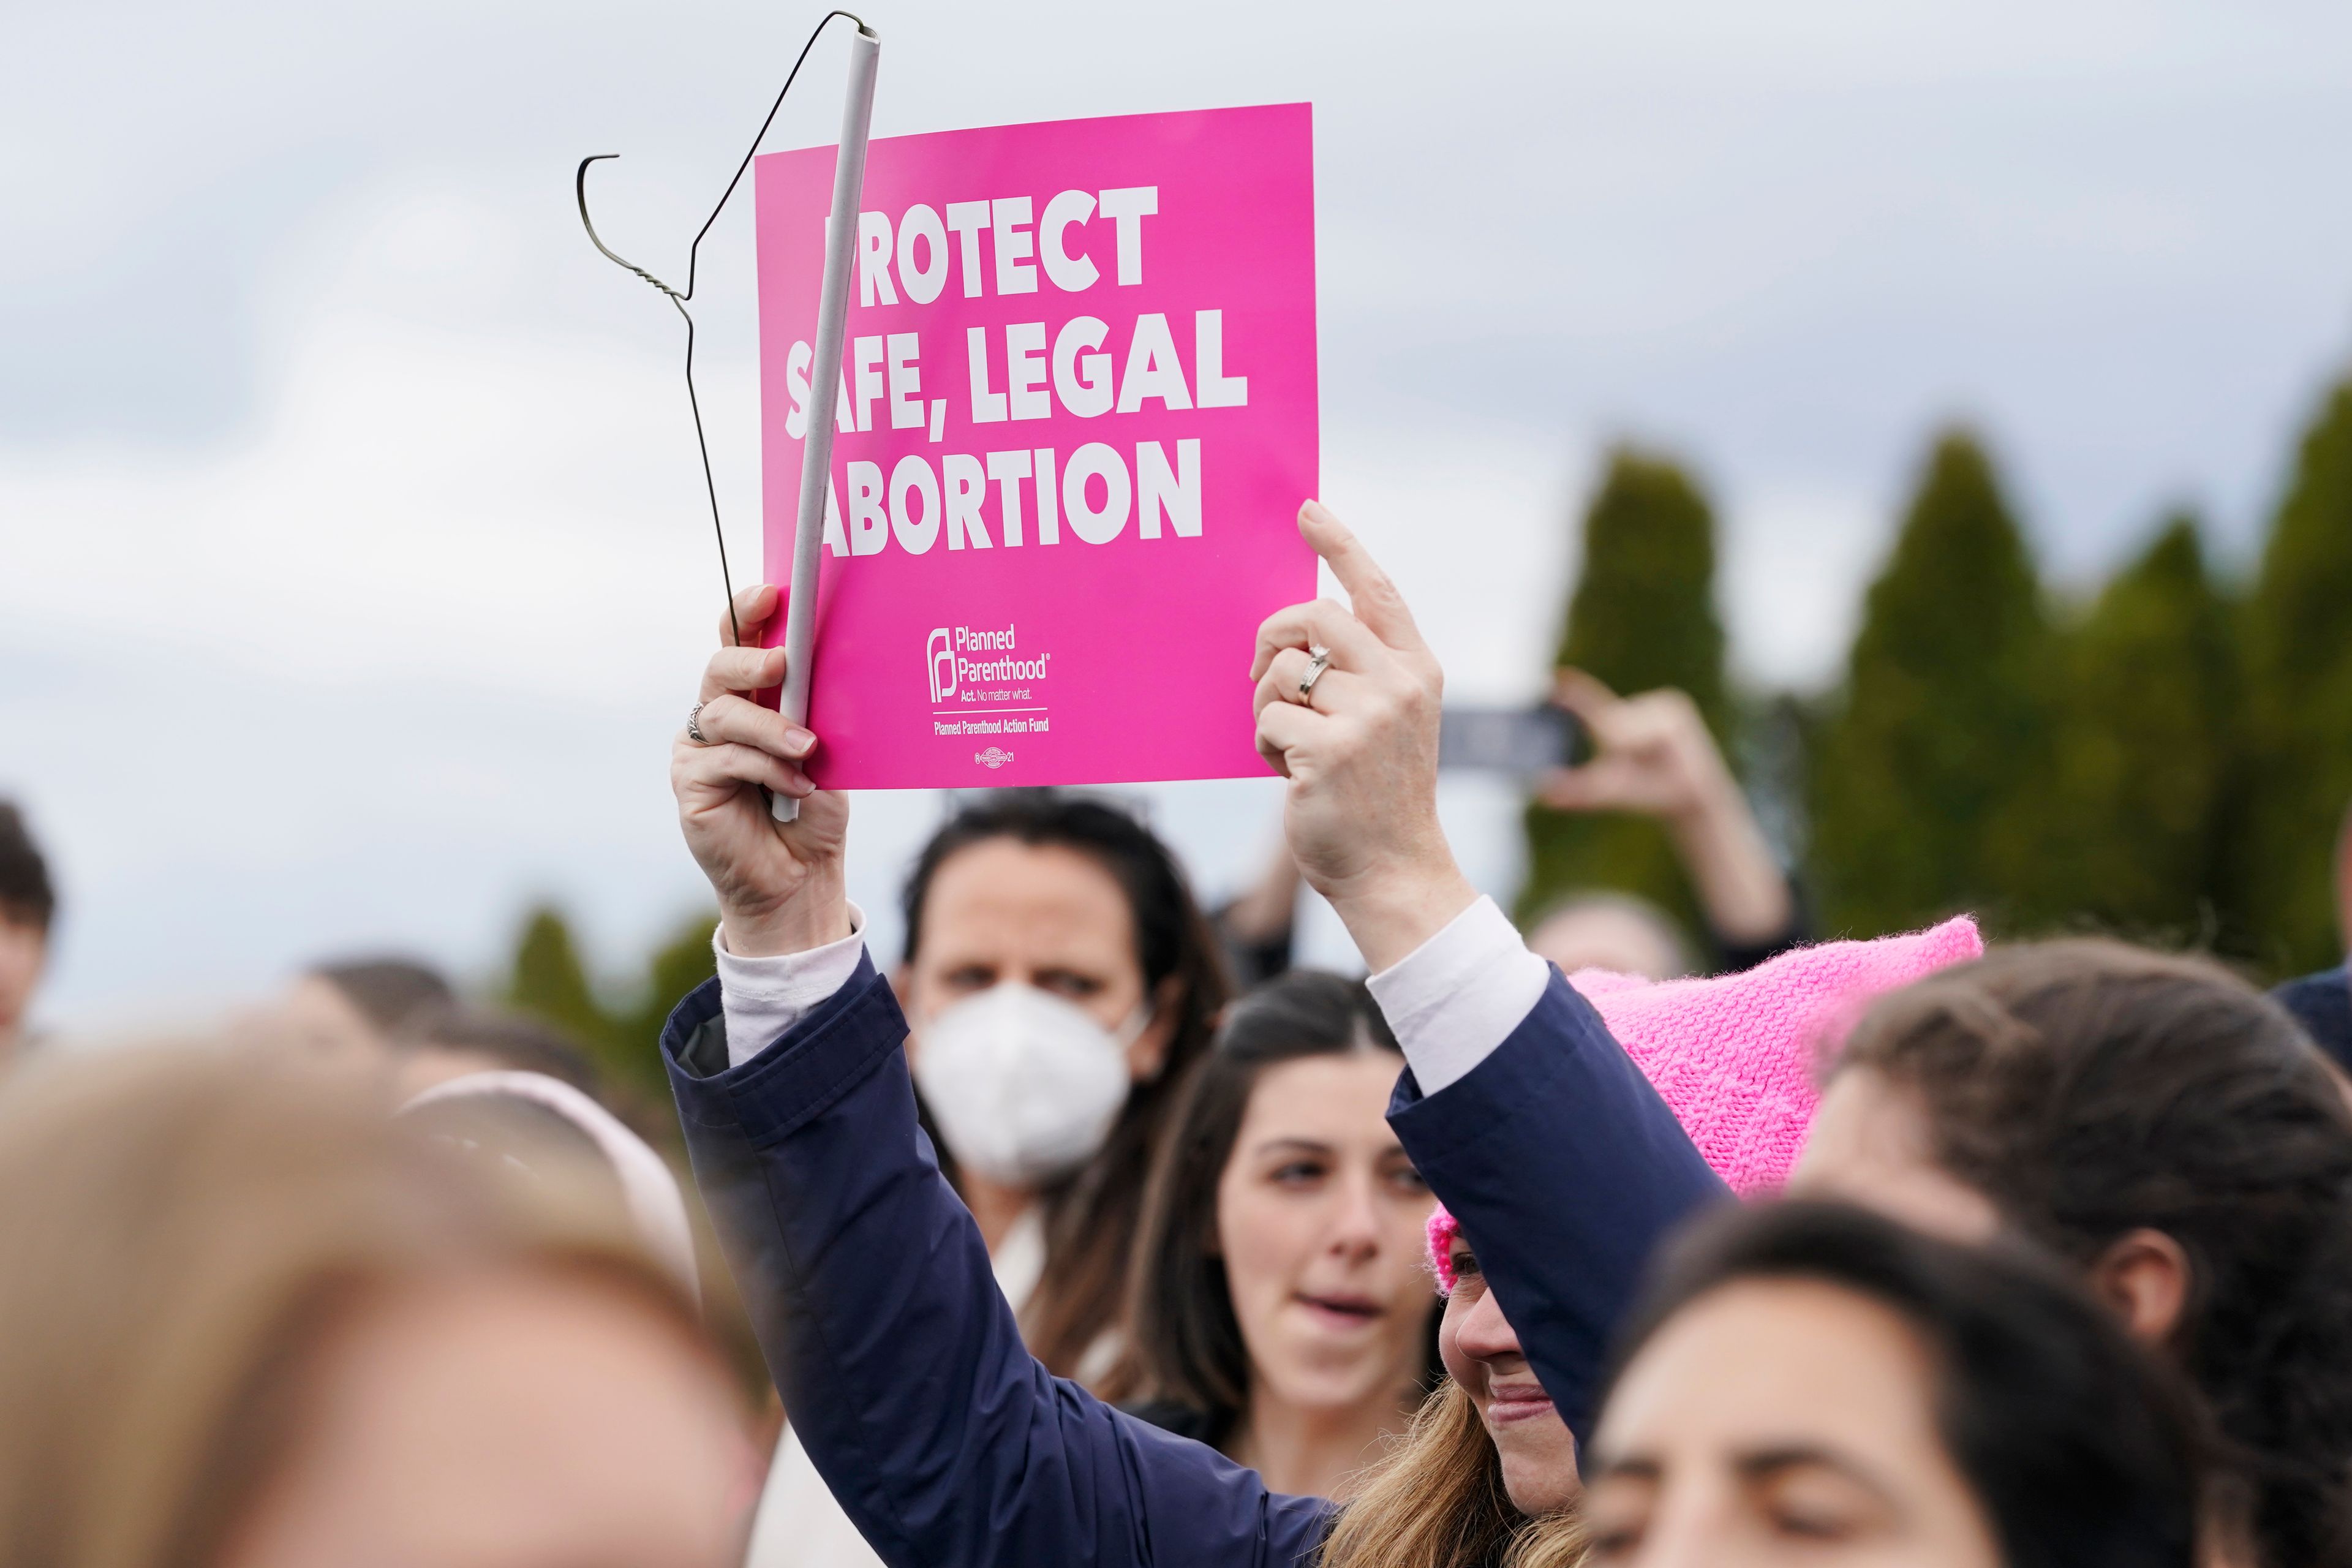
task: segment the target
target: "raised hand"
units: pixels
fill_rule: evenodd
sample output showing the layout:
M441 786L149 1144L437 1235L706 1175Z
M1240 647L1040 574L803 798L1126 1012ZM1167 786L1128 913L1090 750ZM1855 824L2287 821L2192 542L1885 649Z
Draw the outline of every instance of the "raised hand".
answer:
M1580 720L1594 742L1595 756L1580 766L1554 770L1536 786L1538 802L1559 811L1630 811L1654 817L1665 826L1706 908L1709 928L1721 939L1748 945L1768 942L1788 933L1794 915L1789 884L1744 795L1691 698L1679 689L1663 689L1624 698L1585 671L1565 668L1557 672L1553 701Z
M1580 766L1555 770L1538 783L1536 795L1543 805L1562 811L1629 811L1673 821L1686 818L1711 808L1738 788L1696 704L1681 690L1667 687L1624 699L1586 671L1570 668L1556 671L1553 701L1580 721L1593 740L1595 756Z
M1349 607L1324 598L1279 610L1261 626L1252 668L1258 751L1290 781L1285 805L1285 830L1301 873L1337 910L1372 970L1384 969L1411 952L1475 900L1476 894L1456 867L1438 822L1435 802L1442 671L1394 585L1347 528L1322 503L1308 500L1299 513L1300 531L1349 595Z
M670 774L686 842L719 897L721 927L729 951L746 957L804 951L850 935L843 859L849 807L845 795L815 789L801 766L818 743L815 736L753 700L754 692L781 684L785 663L782 648L722 646L708 663L690 725L702 740L682 728L673 742ZM772 586L760 585L738 593L733 610L750 638L779 613L781 596ZM788 825L774 822L761 788L802 800L799 820ZM722 616L721 644L730 642L730 627Z

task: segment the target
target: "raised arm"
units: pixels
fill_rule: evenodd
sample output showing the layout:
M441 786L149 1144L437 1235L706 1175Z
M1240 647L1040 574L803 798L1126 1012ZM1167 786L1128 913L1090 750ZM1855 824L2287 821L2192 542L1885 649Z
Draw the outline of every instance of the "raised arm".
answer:
M687 838L720 899L721 979L697 991L674 1014L662 1042L696 1173L777 1384L810 1457L852 1521L891 1568L1013 1568L1039 1562L1288 1568L1322 1540L1328 1505L1269 1494L1254 1471L1112 1411L1074 1384L1051 1378L1025 1350L972 1219L942 1177L919 1126L901 1047L907 1027L889 987L861 951L841 876L847 803L808 785L796 763L814 742L746 695L780 679L781 653L724 647L713 658L693 728L674 748L673 776ZM774 825L757 785L804 796L796 824ZM774 613L774 595L761 588L741 606L747 631ZM781 1037L730 1038L762 1018Z
M1506 919L1458 871L1435 809L1437 723L1444 677L1396 588L1335 516L1310 502L1299 526L1351 597L1348 607L1325 600L1279 612L1261 630L1256 663L1259 750L1289 778L1285 826L1305 878L1332 903L1373 971L1371 985L1410 1061L1390 1118L1418 1168L1462 1225L1528 1357L1572 1431L1584 1436L1612 1336L1655 1244L1691 1211L1727 1194L1665 1105L1585 1001L1522 944Z
M1679 689L1663 689L1622 698L1586 671L1567 667L1556 672L1553 701L1580 720L1597 749L1594 758L1580 766L1555 770L1537 784L1537 799L1550 809L1573 812L1626 812L1649 816L1663 826L1697 896L1721 969L1747 969L1805 940L1803 910L1756 816L1694 701Z

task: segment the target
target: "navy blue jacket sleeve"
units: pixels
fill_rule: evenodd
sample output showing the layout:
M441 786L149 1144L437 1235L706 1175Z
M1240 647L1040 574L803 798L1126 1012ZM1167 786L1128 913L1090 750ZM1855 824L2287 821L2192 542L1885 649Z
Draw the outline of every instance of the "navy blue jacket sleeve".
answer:
M2269 994L2295 1017L2311 1037L2337 1067L2352 1073L2352 964L2284 983Z
M1025 1349L971 1217L942 1177L919 1121L900 1047L907 1030L895 996L867 960L847 985L753 1060L701 1076L714 1029L724 1031L716 981L698 990L672 1015L662 1042L693 1168L786 1407L817 1470L864 1536L890 1568L1032 1568L1034 1564L1085 1563L1103 1568L1290 1568L1318 1547L1330 1524L1330 1504L1269 1493L1255 1472L1107 1406L1073 1384L1051 1377Z
M1388 1118L1416 1167L1458 1222L1529 1363L1580 1445L1588 1439L1613 1338L1659 1241L1696 1209L1730 1196L1647 1079L1620 1047L1594 1009L1554 970L1535 1007L1508 1037L1467 1074L1433 1096L1423 1096L1409 1069L1399 1082Z

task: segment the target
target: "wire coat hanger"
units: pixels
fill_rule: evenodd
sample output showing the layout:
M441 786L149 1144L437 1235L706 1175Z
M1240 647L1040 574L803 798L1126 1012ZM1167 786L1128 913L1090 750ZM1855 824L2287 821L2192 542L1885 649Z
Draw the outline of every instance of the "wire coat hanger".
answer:
M737 616L718 500L694 377L695 321L686 306L695 293L699 247L734 194L818 38L835 18L848 19L864 34L871 31L862 18L838 8L828 12L814 28L726 188L690 244L688 282L681 291L608 247L596 231L590 215L585 188L589 169L594 162L617 159L618 154L599 154L582 159L575 174L575 194L583 227L598 252L633 274L667 297L687 324L685 375L726 590L730 624L737 647L743 643Z

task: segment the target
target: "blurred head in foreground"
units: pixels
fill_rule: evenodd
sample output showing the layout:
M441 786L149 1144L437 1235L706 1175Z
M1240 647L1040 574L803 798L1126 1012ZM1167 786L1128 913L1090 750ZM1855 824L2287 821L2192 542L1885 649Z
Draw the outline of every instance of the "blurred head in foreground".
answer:
M367 957L319 963L299 976L285 994L275 1023L299 1045L320 1056L373 1057L388 1048L394 1038L456 1004L455 992L446 978L432 966L404 957Z
M1590 1568L1849 1563L1942 1568L2185 1568L2197 1560L2195 1428L2174 1381L2073 1282L2036 1258L1934 1241L1866 1211L1831 1205L1794 1204L1718 1213L1675 1247L1662 1284L1636 1321L1584 1464Z
M0 1065L14 1054L21 1039L26 1012L47 960L48 936L57 904L46 862L26 829L16 805L0 801Z
M451 1155L541 1181L549 1168L581 1193L620 1206L647 1255L677 1280L690 1303L698 1294L695 1244L682 1190L668 1164L643 1138L577 1085L537 1071L494 1068L440 1079L401 1106L399 1116Z
M0 1560L25 1568L262 1568L336 1562L707 1565L731 1562L756 1478L730 1385L705 1343L678 1282L645 1255L608 1188L574 1179L562 1148L491 1165L457 1159L412 1124L386 1120L379 1083L275 1054L219 1047L133 1054L47 1067L13 1085L0 1115Z

